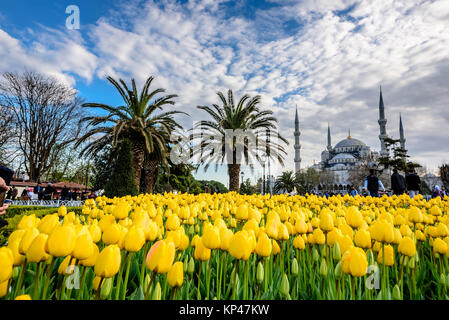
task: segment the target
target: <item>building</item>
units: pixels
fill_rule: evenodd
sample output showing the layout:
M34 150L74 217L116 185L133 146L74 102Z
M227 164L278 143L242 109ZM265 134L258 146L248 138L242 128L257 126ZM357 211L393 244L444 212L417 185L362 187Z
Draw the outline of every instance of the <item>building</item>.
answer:
M388 151L385 143L385 139L389 138L386 128L387 120L385 116L385 109L382 95L382 91L380 88L379 109L379 120L378 120L380 131L379 139L380 141L380 152L375 151L361 140L351 137L350 129L347 138L340 141L334 146L332 146L331 131L330 125L328 123L327 138L327 144L326 148L321 154L321 161L311 167L319 171L333 171L336 180L334 184L343 186L343 190L347 190L347 187L351 184L348 180L349 174L353 169L362 164L368 165L370 167L376 167L378 158L388 155ZM405 136L401 115L400 117L400 139L401 147L405 148ZM297 128L295 120L295 138ZM296 152L296 144L295 149ZM296 156L295 161L296 164Z

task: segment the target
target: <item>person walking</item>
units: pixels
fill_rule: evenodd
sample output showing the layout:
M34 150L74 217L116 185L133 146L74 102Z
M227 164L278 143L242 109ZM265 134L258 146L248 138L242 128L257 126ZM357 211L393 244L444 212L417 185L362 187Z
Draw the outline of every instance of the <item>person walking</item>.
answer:
M382 183L380 179L377 177L376 172L374 169L370 169L370 173L365 179L364 184L364 188L368 193L371 197L379 197L379 188L383 190L383 192L385 192L385 188Z
M410 198L413 198L420 193L421 180L420 178L412 168L406 176L406 187L409 193Z
M12 199L13 201L17 199L16 198L18 194L18 190L14 185L12 189L13 190L12 193Z
M432 195L432 199L435 198L439 197L443 198L443 197L440 187L437 185L435 185L434 190Z
M397 168L393 168L393 173L391 177L391 186L394 195L400 195L405 193L406 187L406 182L404 177L400 174L399 173Z
M61 192L60 196L61 200L66 201L64 200L69 200L68 197L68 191L69 191L67 187L66 186L65 184L63 188L61 191Z
M350 194L353 198L354 197L357 195L358 195L358 193L356 189L355 190L354 186L351 186L350 190Z
M52 200L53 192L54 194L55 190L52 186L51 183L48 183L47 186L44 191L44 200Z

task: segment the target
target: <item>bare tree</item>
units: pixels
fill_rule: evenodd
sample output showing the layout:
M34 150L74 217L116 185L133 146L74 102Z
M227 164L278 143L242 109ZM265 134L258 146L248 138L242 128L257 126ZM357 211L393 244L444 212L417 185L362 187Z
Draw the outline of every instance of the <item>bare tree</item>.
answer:
M319 181L322 187L326 190L332 190L337 180L334 172L326 170L327 171L322 171L318 174L320 174Z
M0 103L12 111L17 133L16 145L21 154L25 168L31 180L37 181L50 169L62 150L78 138L81 128L79 121L81 117L81 100L74 89L53 78L36 73L27 71L21 74L8 72L3 74L0 80Z
M13 114L10 109L0 104L0 163L6 164L10 161L9 157L12 154L11 149L11 143L15 136L15 128L13 120Z

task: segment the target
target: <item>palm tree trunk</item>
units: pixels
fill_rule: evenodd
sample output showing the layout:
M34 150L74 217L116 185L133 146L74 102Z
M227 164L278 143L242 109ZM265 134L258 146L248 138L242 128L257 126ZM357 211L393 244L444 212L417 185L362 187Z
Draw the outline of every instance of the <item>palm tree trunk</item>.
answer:
M144 172L145 172L144 176L142 177L144 180L144 191L147 193L153 193L154 189L154 185L156 181L157 169L158 162L156 158L153 154L150 154L145 161L145 168Z
M135 178L135 182L137 187L140 193L140 181L143 163L144 161L144 155L145 155L144 151L144 147L141 143L135 142L132 144L133 162L133 166Z
M240 166L242 165L238 164L234 163L235 164L228 164L229 183L229 187L230 191L234 191L239 192L239 186Z

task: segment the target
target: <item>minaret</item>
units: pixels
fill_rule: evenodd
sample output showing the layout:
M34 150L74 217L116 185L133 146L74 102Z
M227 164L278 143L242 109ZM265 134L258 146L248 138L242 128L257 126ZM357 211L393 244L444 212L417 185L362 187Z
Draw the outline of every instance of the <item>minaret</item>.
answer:
M332 150L331 139L330 124L328 122L328 129L327 144L327 150L330 152Z
M400 123L399 127L400 135L400 141L401 149L405 150L405 144L406 140L405 138L403 126L401 113L400 115Z
M298 111L296 106L295 123L295 130L294 134L295 138L295 142L294 146L295 152L295 156L294 160L295 164L295 173L299 172L300 170L301 159L300 156L300 151L301 147L300 142L300 133L299 126Z
M386 126L387 120L385 117L384 105L382 95L382 91L380 86L380 91L379 112L379 118L378 122L380 126L380 133L379 137L381 144L381 148L380 155L383 157L388 156L388 152L386 147L385 140L388 136L386 132Z

